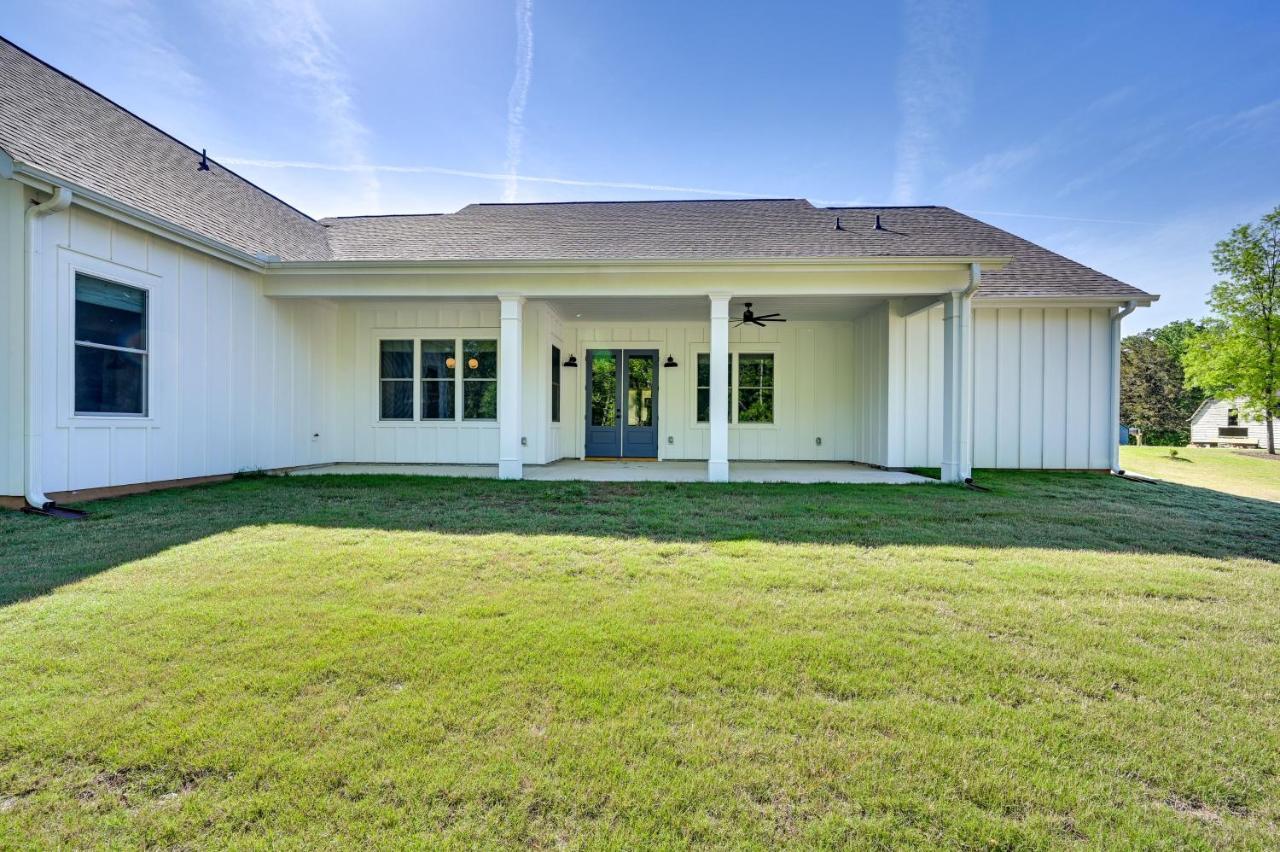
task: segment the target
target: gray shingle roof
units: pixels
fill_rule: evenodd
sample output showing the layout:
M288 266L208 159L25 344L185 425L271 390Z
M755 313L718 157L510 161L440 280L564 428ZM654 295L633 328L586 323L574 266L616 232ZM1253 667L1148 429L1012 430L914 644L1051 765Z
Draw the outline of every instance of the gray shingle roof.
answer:
M198 171L199 153L8 42L0 38L0 145L15 159L250 254L266 252L288 259L323 259L329 256L325 229L314 220L213 162L209 171Z
M451 214L335 218L321 220L329 229L333 260L612 260L659 259L674 260L976 256L1008 256L1014 259L1005 269L983 274L982 297L1053 296L1145 297L1142 291L983 222L946 207L887 207L819 208L802 199L513 204L473 204Z
M985 274L980 297L1060 296L1146 297L1143 292L997 228L945 207L818 208L803 199L505 204L472 204L453 214L335 218L316 221L212 161L210 171L199 171L199 153L0 37L0 146L20 161L245 252L274 254L286 261L571 260L699 260L972 256L1012 256L1005 270Z

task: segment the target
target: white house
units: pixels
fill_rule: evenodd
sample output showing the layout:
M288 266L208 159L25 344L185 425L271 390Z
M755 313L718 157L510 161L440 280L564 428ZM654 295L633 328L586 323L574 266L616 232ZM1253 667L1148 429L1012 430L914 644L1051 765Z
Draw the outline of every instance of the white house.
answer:
M706 461L709 480L726 480L735 460L840 460L894 468L935 466L954 482L974 468L1104 469L1117 467L1118 340L1121 317L1156 297L945 207L820 208L802 199L501 205L476 203L451 214L313 219L6 41L0 52L0 493L40 505L63 491L341 462L497 463L504 478L565 458L634 456ZM740 322L749 303L753 318L775 313L786 322Z
M1244 412L1245 406L1241 401L1209 398L1202 402L1190 420L1190 444L1194 446L1218 446L1263 447L1267 445L1265 419L1247 416Z

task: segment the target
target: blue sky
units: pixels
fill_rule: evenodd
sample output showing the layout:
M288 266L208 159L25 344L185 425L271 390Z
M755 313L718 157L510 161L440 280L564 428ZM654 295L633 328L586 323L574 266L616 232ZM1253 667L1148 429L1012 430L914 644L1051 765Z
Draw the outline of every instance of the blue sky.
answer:
M470 202L741 196L805 197L817 203L945 204L970 213L1162 296L1160 303L1126 321L1126 332L1204 313L1211 246L1235 224L1253 219L1280 203L1280 3L1045 3L918 0L911 2L599 2L595 0L368 0L210 0L188 4L158 0L50 0L6 5L4 35L313 215L452 211Z

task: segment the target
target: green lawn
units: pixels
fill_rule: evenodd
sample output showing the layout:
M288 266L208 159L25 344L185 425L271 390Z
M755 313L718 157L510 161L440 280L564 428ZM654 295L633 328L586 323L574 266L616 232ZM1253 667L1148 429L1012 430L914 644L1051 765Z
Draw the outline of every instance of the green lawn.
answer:
M1121 448L1121 463L1123 468L1129 471L1181 484L1220 491L1241 496L1280 501L1280 460L1269 458L1260 453L1245 455L1235 450L1223 448L1176 448L1176 457L1170 456L1168 447L1146 447L1128 446Z
M76 524L0 512L0 847L557 847L622 848L697 845L726 847L1277 848L1280 837L1280 505L1176 485L1136 483L1099 475L980 474L991 494L950 487L602 484L356 477L258 478L90 504L91 520Z

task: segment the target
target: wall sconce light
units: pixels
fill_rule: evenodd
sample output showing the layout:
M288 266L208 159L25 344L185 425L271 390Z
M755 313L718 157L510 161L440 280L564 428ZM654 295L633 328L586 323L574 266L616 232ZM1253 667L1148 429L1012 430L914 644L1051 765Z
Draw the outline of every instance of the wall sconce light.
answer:
M579 366L576 359L576 355L570 354L567 360L563 362L563 367L575 368Z
M467 366L471 369L477 369L479 364L478 359L472 357L467 362Z
M446 366L449 370L453 370L456 365L456 359L451 356L446 358Z
M677 363L674 359L672 355L669 354L666 360L663 365L664 368L671 368L678 367Z

